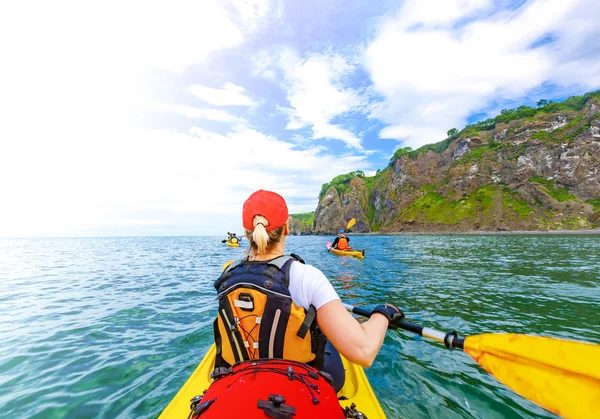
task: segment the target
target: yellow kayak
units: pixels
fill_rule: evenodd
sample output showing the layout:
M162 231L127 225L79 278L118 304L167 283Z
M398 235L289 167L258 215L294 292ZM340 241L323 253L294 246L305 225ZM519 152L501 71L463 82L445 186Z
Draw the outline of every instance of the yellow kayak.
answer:
M343 387L337 394L340 399L339 402L342 407L349 407L354 403L357 409L371 419L385 418L385 415L373 391L362 367L353 364L342 357L345 373L345 382ZM214 360L217 348L213 344L197 368L160 415L159 419L186 419L190 413L190 400L196 396L200 395L209 387L211 382L210 375L214 368Z
M354 250L341 250L333 248L330 249L331 253L333 253L339 256L349 256L354 257L358 259L364 259L365 256L364 251Z
M230 247L239 247L240 245L240 243L238 242L233 242L227 241L226 244Z

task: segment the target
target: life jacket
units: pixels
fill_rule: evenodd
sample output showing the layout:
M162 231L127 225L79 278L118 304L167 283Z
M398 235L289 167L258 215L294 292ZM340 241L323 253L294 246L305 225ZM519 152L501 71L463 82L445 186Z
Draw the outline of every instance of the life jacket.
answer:
M229 368L217 368L210 377L216 379L203 394L195 397L191 400L191 412L188 417L192 419L251 418L276 418L283 419L306 418L322 418L343 419L347 417L365 417L363 416L346 416L340 405L336 392L331 384L330 376L308 365L286 360L263 359L239 363Z
M229 366L241 361L263 358L277 358L311 364L318 368L322 367L324 350L326 339L316 324L316 309L312 305L308 311L293 302L289 289L289 271L294 260L304 263L300 257L293 255L283 256L267 261L242 261L226 266L214 285L218 293L218 314L213 326L216 349L215 367Z
M239 242L237 238L238 237L231 237L229 241L232 243L237 243Z
M345 236L341 236L338 241L337 244L337 248L340 250L347 250L351 249Z

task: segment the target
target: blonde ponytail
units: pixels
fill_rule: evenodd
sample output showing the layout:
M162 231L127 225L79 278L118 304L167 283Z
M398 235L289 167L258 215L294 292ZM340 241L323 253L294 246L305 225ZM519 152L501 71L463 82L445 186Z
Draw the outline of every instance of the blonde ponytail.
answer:
M269 225L268 220L260 215L256 215L253 219L254 230L252 233L252 241L256 246L256 252L258 255L262 255L266 254L267 250L267 246L269 241L269 236L267 232L265 227Z
M261 215L255 215L253 221L254 231L246 230L246 236L249 240L249 244L246 256L251 257L255 255L264 255L273 248L275 244L279 242L285 229L285 225L275 229L270 232L265 231L269 223L267 219Z

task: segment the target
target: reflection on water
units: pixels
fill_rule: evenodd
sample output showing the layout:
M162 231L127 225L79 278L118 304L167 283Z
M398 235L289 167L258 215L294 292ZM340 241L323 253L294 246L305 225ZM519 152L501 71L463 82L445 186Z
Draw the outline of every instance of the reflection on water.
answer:
M337 275L336 274L335 280L337 280L337 283L341 285L342 289L347 292L345 294L351 298L357 298L357 294L351 294L348 292L354 288L359 288L360 286L357 280L357 276L349 271L341 272Z

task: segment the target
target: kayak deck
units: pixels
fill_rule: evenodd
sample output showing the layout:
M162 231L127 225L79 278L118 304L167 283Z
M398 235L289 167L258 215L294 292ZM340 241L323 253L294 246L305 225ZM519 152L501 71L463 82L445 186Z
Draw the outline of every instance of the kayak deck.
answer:
M363 251L356 250L352 250L348 251L346 250L341 250L333 248L331 248L331 252L339 256L349 256L354 257L358 259L364 259L365 256Z
M351 363L342 357L345 373L345 383L343 387L338 393L338 397L343 398L340 402L341 407L349 407L352 403L356 403L356 409L362 412L370 419L385 418L385 415L373 391L362 367ZM183 419L187 418L190 412L190 400L197 395L202 395L203 391L207 389L212 381L210 375L214 368L214 360L217 348L213 344L197 368L160 415L159 419L179 418Z
M239 247L240 245L239 241L238 243L234 243L227 241L226 244L230 247Z

